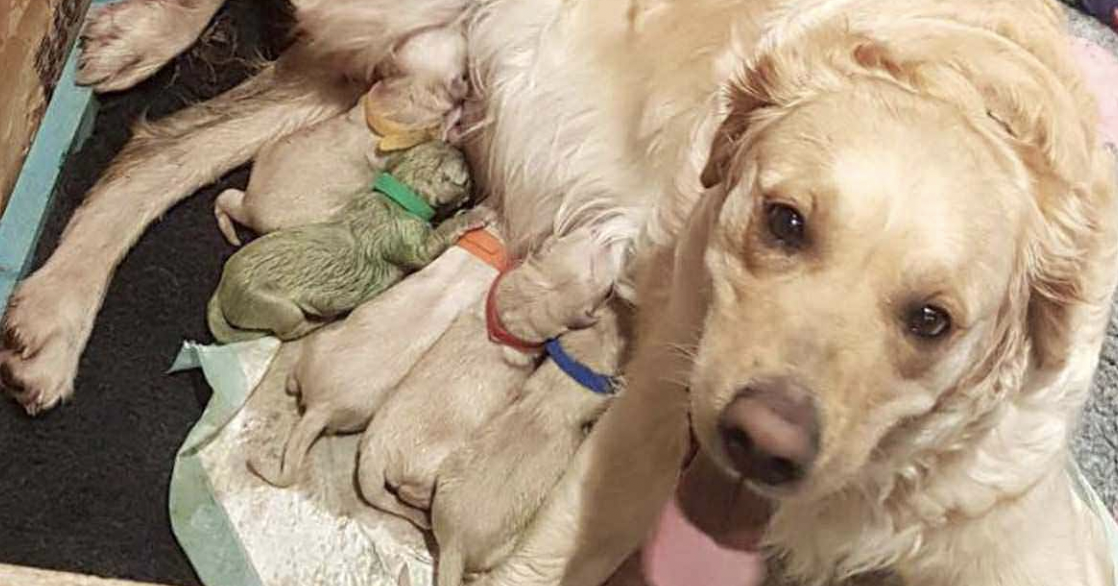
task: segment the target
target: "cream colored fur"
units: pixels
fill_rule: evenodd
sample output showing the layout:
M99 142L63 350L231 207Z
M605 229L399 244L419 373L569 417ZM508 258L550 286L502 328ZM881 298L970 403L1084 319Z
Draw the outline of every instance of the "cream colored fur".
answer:
M537 366L539 352L529 354L492 342L486 333L486 299L480 299L462 312L438 340L409 371L369 425L360 443L358 477L362 495L372 506L405 518L421 528L428 528L427 512L442 461L460 447L471 434L518 398L523 384ZM570 329L589 325L588 318L609 292L611 282L609 270L593 268L608 264L607 252L596 245L589 230L581 230L559 238L504 276L495 288L494 308L507 329L522 340L541 343Z
M507 557L541 504L563 473L591 427L606 410L613 398L592 392L559 367L553 359L546 359L525 382L519 398L512 405L488 421L440 465L430 514L433 532L439 546L437 578L439 586L459 586L465 575L488 571ZM565 333L559 340L567 354L593 371L609 377L617 373L622 359L631 309L617 298L599 308L594 326Z
M227 189L216 198L214 209L219 228L231 245L241 245L233 222L250 228L258 234L327 220L347 203L355 194L371 185L376 174L383 166L383 156L377 151L381 139L367 125L363 100L344 114L283 137L262 149L255 160L246 190ZM425 117L443 120L444 140L460 118L460 102L465 96L466 48L460 27L441 27L416 34L407 40L384 65L387 77L375 84L369 95L377 95L377 107L384 114L400 112L422 112Z
M304 342L287 381L287 390L296 396L304 411L284 447L277 466L272 466L258 455L249 460L250 468L271 484L284 487L295 482L307 451L322 432L355 433L363 431L375 412L386 400L411 368L436 342L460 313L481 299L498 271L462 249L453 247L429 266L405 279L378 297L360 306L342 321L312 335Z

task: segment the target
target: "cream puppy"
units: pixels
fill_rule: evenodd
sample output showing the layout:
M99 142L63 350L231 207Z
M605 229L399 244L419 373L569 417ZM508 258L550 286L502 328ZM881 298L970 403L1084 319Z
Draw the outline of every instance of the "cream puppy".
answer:
M263 462L259 455L249 459L249 468L274 486L289 486L295 481L307 451L322 432L353 433L363 430L374 413L413 365L439 338L462 311L480 299L498 273L498 269L479 259L462 247L466 242L461 241L426 268L408 277L379 296L360 306L343 321L325 328L307 339L288 377L288 393L298 394L305 411L286 443L279 470ZM474 232L463 239L471 239L483 233ZM499 245L499 240L494 236L489 239ZM485 234L496 229L487 227Z
M487 333L487 317L500 321L511 335L535 346L574 327L584 327L593 322L592 310L605 298L610 288L609 271L600 267L609 260L607 251L596 244L587 229L557 239L495 283L489 296L461 314L437 343L424 355L374 417L361 441L358 471L360 490L367 501L378 509L401 516L422 528L430 527L426 515L438 469L446 457L464 443L470 434L516 399L522 385L535 368L542 347L517 350L491 340Z
M393 77L377 82L367 96L346 113L283 137L261 150L255 161L246 190L226 189L215 199L214 212L220 230L231 245L241 245L233 223L248 227L258 234L322 221L334 215L359 191L370 186L382 164L379 152L384 132L374 133L367 122L367 108L373 108L394 119L404 117L409 123L442 125L441 139L459 119L459 104L466 94L465 71L466 46L460 28L444 27L417 34L404 43L383 70Z
M629 308L617 298L600 308L595 326L570 332L558 339L564 355L554 356L553 341L548 346L549 357L524 384L521 399L485 424L462 448L450 455L440 468L431 510L432 525L439 548L437 580L439 586L460 586L464 572L486 572L506 558L554 485L558 482L594 422L608 407L615 388L611 377L619 370L626 339ZM574 370L584 366L582 383L559 364L575 361Z

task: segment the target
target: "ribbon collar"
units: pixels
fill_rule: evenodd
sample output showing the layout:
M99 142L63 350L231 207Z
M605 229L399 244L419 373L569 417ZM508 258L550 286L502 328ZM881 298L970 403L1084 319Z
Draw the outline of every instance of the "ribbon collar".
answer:
M372 188L381 193L413 215L429 223L435 216L435 210L410 188L387 172L382 172L377 177Z
M544 344L528 342L509 332L504 326L501 321L496 308L496 291L500 282L507 273L515 267L514 266L499 273L493 282L487 294L485 311L487 331L490 341L510 347L524 353L536 353L542 348Z
M441 133L441 124L435 124L427 127L409 126L395 121L388 116L382 115L375 111L373 102L367 94L364 98L364 111L367 125L373 132L381 137L377 147L380 152L393 152L407 149L427 141L439 138Z
M615 377L600 374L577 360L567 353L558 339L553 338L545 343L545 350L554 363L565 373L582 386L596 394L605 395L612 395L616 393L616 381Z

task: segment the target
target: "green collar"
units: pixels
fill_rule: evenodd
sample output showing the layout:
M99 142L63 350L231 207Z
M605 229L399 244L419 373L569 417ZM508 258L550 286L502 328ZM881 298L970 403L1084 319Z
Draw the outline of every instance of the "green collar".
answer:
M435 210L411 189L387 172L381 172L374 182L373 189L380 192L412 214L428 222L432 220L435 215Z

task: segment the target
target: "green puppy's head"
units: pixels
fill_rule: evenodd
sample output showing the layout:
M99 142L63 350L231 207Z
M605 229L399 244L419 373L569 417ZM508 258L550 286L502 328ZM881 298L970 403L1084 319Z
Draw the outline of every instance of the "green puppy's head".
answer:
M390 158L386 170L400 181L409 187L435 209L440 216L458 209L467 203L472 192L472 182L469 168L461 151L445 142L436 140L420 144Z

